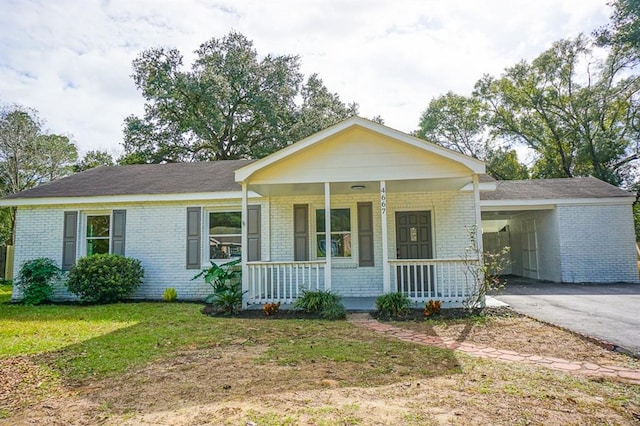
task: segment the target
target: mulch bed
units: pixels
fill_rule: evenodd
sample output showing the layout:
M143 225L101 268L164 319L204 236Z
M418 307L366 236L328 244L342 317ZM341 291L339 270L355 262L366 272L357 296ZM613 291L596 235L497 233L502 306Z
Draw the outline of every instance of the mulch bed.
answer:
M461 308L447 309L443 309L438 313L430 317L425 317L423 309L411 309L403 315L393 318L386 316L382 316L376 311L370 312L370 315L374 318L381 321L414 321L421 322L426 319L439 320L448 320L463 319L472 316L511 317L521 316L507 307L501 307L499 308L487 308L473 312L469 312ZM262 309L252 309L237 311L230 315L222 311L211 305L205 305L201 311L204 315L208 315L214 317L221 317L274 320L281 319L322 319L318 313L309 313L300 310L284 309L273 315L266 316Z
M250 309L237 311L230 315L222 311L211 305L205 305L201 312L206 315L223 318L236 318L259 319L271 320L284 319L321 319L319 313L309 313L299 310L281 310L273 315L265 315L262 309Z

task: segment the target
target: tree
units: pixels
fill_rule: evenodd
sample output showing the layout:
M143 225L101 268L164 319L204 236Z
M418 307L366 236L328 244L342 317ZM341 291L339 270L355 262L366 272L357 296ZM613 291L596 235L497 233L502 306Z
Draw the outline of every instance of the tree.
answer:
M623 55L636 62L640 60L640 0L613 0L609 5L613 7L613 12L610 18L611 20L608 25L600 28L594 32L597 41L600 46L609 46L621 51Z
M113 158L110 154L105 151L93 150L86 153L82 160L77 163L74 167L74 172L81 172L93 168L101 166L114 166L115 164Z
M466 97L449 92L442 96L432 99L420 120L419 129L415 132L416 136L480 160L486 161L487 173L497 179L526 179L528 175L527 167L518 162L516 152L500 146L490 136L485 105L477 97Z
M448 92L447 94L431 100L426 111L422 114L416 136L434 142L445 147L475 158L485 160L490 142L486 131L487 127L486 115L482 102L473 97L467 97Z
M597 60L592 53L590 41L581 36L575 39L559 41L530 63L523 61L507 69L501 78L486 76L476 83L475 94L484 102L490 113L489 125L493 135L514 143L524 144L536 151L538 158L533 167L533 176L542 178L584 176L590 175L617 185L629 178L632 165L638 158L638 131L633 127L639 116L640 77L626 74L625 63L622 57L614 51L603 61Z
M196 59L190 70L183 70L183 58L179 51L172 49L155 48L143 52L133 63L135 84L141 91L146 101L144 117L129 116L124 123L124 156L120 163L198 161L262 157L291 143L294 138L304 137L320 123L329 123L353 112L353 107L342 104L336 95L330 94L315 75L310 78L301 93L302 76L298 57L289 55L259 57L251 41L240 33L232 32L221 39L213 39L201 45L196 52ZM298 109L295 101L300 94L304 104Z
M486 159L485 157L487 172L493 177L500 180L517 180L530 179L529 171L526 165L519 162L516 150L505 147L496 147L488 152Z
M77 159L77 149L67 136L44 133L43 124L36 111L17 106L5 107L0 108L0 195L4 196L16 193L70 174L74 163ZM0 214L10 224L4 223L0 225L0 229L12 229L15 218L13 209ZM11 236L1 235L6 240L11 240Z
M293 142L315 133L358 113L358 105L354 103L346 105L341 101L337 93L332 93L324 86L323 81L319 78L317 74L312 74L308 79L301 91L302 103L296 110L294 114L294 122L291 130L290 137Z

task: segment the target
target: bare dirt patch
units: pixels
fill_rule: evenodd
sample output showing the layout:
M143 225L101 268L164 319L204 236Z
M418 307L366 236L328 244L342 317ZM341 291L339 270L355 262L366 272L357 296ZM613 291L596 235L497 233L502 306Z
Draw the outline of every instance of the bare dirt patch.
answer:
M19 379L27 370L43 368L25 357L2 360L2 373L14 378L2 387L4 401L25 396L16 407L24 407L0 424L41 424L64 425L117 424L192 425L196 424L227 425L313 425L358 424L362 425L521 424L607 424L636 425L640 416L640 386L574 376L533 366L489 361L457 354L451 358L460 366L456 371L429 377L396 365L386 366L388 373L370 377L362 369L379 368L375 364L318 360L283 365L263 359L269 349L268 342L239 339L228 346L183 349L164 359L115 377L72 385L49 379L48 398L38 392L38 375L26 380ZM430 321L395 323L400 326L494 347L572 359L626 364L633 361L621 354L610 353L565 331L522 317L507 318L499 317L468 323ZM381 337L364 330L354 329L354 333L371 338L372 345Z

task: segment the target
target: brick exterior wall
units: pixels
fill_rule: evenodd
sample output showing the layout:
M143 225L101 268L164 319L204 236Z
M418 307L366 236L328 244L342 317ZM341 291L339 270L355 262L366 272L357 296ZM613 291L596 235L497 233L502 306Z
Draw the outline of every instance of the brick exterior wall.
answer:
M64 211L79 210L79 222L82 223L85 212L110 214L112 209L126 209L126 256L140 260L145 272L143 283L132 298L160 300L165 288L172 287L176 289L180 300L200 300L210 293L210 287L202 280L190 280L200 271L186 268L186 207L202 206L202 267L209 266L207 250L208 211L240 211L240 200L230 200L214 203L156 203L122 204L100 208L74 205L55 207L22 207L18 209L16 224L16 240L14 260L14 275L18 274L20 266L26 261L39 257L50 257L60 265L62 261L63 233L63 223ZM74 299L74 295L68 293L62 282L56 285L54 297L58 300ZM77 249L78 257L82 256L83 245L81 241L82 232L79 231ZM262 213L262 229L266 228L269 219ZM14 286L13 299L20 299L18 288ZM264 237L261 242L263 253L268 246ZM262 200L258 202L251 201L251 204L263 204Z
M16 273L25 261L38 257L50 257L60 264L62 260L63 217L65 211L78 210L81 229L85 212L110 214L112 209L126 209L126 255L140 260L145 270L144 282L132 297L142 299L160 299L166 287L176 288L180 300L199 300L210 293L210 287L201 280L190 280L199 270L186 269L186 207L202 206L202 251L203 267L208 266L206 245L207 211L240 211L240 200L227 200L213 203L143 203L96 207L74 205L50 207L19 207L16 224L16 243L14 263ZM344 296L378 296L383 290L381 218L378 192L332 196L332 208L351 208L352 259L333 259L332 290ZM458 192L440 192L436 193L390 193L387 198L389 257L395 259L395 211L430 210L433 218L434 258L459 258L468 243L467 227L474 222L473 194ZM281 197L249 202L262 205L262 231L261 248L263 261L289 261L293 259L293 204L309 204L311 261L316 257L315 210L324 208L324 196L301 197ZM374 267L358 267L357 203L370 201L373 205L374 243ZM73 299L61 281L56 287L55 297L59 300ZM83 246L80 231L78 237L78 258L82 255ZM19 299L18 289L14 287L13 299Z
M537 247L539 279L557 282L567 282L571 283L588 282L608 283L613 282L638 282L637 256L635 250L635 237L631 205L576 205L574 206L557 206L553 209L536 211L517 216L509 221L514 275L523 275L522 260L522 230L523 222L530 219L535 220L537 235Z
M632 211L630 205L605 205L601 206L561 206L557 208L559 228L561 262L562 266L562 282L638 282L637 255L635 251L635 236Z

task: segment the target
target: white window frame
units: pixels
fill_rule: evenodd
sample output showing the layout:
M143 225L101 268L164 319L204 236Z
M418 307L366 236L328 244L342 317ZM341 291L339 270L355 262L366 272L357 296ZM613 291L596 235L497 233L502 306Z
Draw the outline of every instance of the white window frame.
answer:
M218 265L220 265L242 258L240 257L235 257L215 259L210 259L210 242L211 234L209 234L210 228L210 213L238 213L241 217L241 210L239 205L237 206L226 206L223 208L212 208L204 209L205 214L203 216L203 236L203 256L202 258L207 260L207 262L213 262ZM239 234L226 234L229 236L236 236L241 237L241 233ZM243 248L241 243L240 249L243 254Z
M108 254L111 254L112 250L112 241L113 219L113 214L112 210L98 210L94 211L82 211L80 215L78 235L79 244L78 245L79 257L85 257L89 256L87 252L88 248L88 239L87 232L88 218L94 216L108 216L109 220Z
M354 217L354 211L357 212L357 205L349 205L339 204L337 205L332 205L330 210L341 210L348 209L350 217L350 231L348 232L351 236L351 256L331 256L331 259L339 263L348 263L357 262L357 249L358 251L356 230L357 223L355 222L357 214ZM317 210L325 210L324 206L316 205L312 205L312 214L310 214L313 228L312 247L313 258L317 260L322 260L327 258L318 256L318 236L319 232L317 230ZM331 234L342 233L348 233L344 231L337 231L331 230Z

